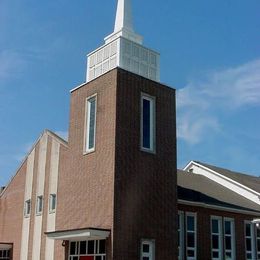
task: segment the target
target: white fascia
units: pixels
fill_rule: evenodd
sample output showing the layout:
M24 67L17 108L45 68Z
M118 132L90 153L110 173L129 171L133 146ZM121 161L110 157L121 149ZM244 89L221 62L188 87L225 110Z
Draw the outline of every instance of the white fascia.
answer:
M244 185L213 170L205 166L193 161L191 161L185 166L183 170L187 171L194 170L190 173L197 174L199 174L204 176L227 188L252 201L255 203L260 205L260 193L259 193L252 189Z
M60 231L47 233L46 234L49 239L60 240L78 241L85 240L98 240L105 239L110 236L110 231L104 230L84 229L80 230L64 231Z

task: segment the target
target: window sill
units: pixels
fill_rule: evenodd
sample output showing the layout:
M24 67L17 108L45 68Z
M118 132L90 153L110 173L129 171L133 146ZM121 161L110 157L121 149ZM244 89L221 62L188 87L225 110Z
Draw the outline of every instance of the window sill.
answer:
M40 213L36 213L36 216L42 216L42 212L38 212Z
M86 155L91 154L95 152L95 149L90 149L92 150L85 151L84 150L83 155Z
M51 210L50 209L49 214L53 214L56 213L56 210Z
M156 154L156 150L151 150L146 148L140 147L140 149L142 152L151 153L149 154L154 154L155 155Z

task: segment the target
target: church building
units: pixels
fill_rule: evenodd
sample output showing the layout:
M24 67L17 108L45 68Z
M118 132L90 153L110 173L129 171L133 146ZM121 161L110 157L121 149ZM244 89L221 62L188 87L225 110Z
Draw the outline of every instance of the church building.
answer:
M256 259L260 259L260 233L251 220L260 217L260 188L241 183L247 176L234 180L233 175L227 176L220 170L193 160L184 170L177 170L176 147L176 104L175 89L160 82L160 57L159 53L143 45L143 38L134 31L131 7L131 0L118 0L114 32L106 37L103 45L90 53L87 62L86 82L71 90L69 130L68 140L64 140L49 130L45 130L34 145L7 186L0 190L0 260L159 260Z

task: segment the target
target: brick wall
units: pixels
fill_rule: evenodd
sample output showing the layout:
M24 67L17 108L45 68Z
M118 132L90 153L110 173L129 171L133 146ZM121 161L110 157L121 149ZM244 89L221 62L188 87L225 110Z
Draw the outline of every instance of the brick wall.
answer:
M25 161L20 168L17 173L0 198L0 242L13 243L13 259L20 259L20 254L21 238L23 218L24 195L25 183L26 171L26 167L27 163Z
M252 221L255 217L255 216L238 213L234 213L230 212L205 208L193 206L189 206L180 204L178 206L178 210L186 212L196 212L197 214L197 259L210 260L211 258L211 216L218 216L222 217L233 218L235 222L235 234L236 256L236 260L245 260L245 242L244 225L244 221L247 220Z
M32 254L35 242L38 241L41 245L39 253L40 255L40 259L45 259L45 245L46 237L44 233L46 230L47 217L49 213L48 207L49 189L49 180L50 168L51 150L53 139L46 131L43 136L39 139L34 148L35 153L32 161L33 167L33 172L32 187L27 187L28 189L32 189L32 193L29 199L31 199L31 212L30 217L26 219L29 225L29 229L25 228L24 231L28 232L28 259L33 259ZM26 176L28 173L28 157L26 159L0 198L0 242L13 243L13 259L20 259L21 246L23 237L22 237L24 217L24 202L26 182ZM43 173L45 177L44 184L44 190L43 194L37 194L39 195L43 195L43 200L44 204L43 209L42 216L36 216L36 195L37 185L39 181L39 165L41 159ZM46 153L46 161L39 157L39 152L41 144L41 140L45 136L47 141L46 150L43 149L43 156L44 158ZM34 229L36 218L42 218L41 225L42 228L40 233L35 238L35 231ZM60 255L64 256L64 248ZM60 146L65 150L66 150L65 146ZM59 260L63 258L55 258Z
M115 69L106 74L73 91L71 95L70 129L69 134L69 151L61 154L61 166L59 176L57 220L57 230L63 230L89 227L111 229L111 249L108 253L109 258L118 259L137 259L140 254L140 243L142 238L149 238L156 239L156 258L161 259L172 259L176 254L175 246L176 226L175 220L176 206L176 151L175 90L120 69ZM140 100L142 91L156 97L156 128L157 150L156 155L140 152ZM89 154L83 154L86 109L85 111L86 98L97 93L96 151Z
M112 229L113 215L114 177L115 145L115 127L116 105L116 83L117 71L114 70L110 72L78 89L71 94L71 102L69 136L69 149L68 153L61 152L61 164L59 176L57 219L57 230L73 229L90 227L99 228ZM97 104L96 143L95 152L84 154L84 149L85 112L86 98L97 93Z
M115 200L114 215L114 244L113 251L115 260L128 259L135 260L140 258L140 251L141 239L155 239L155 245L156 259L173 260L176 256L176 207L176 132L175 97L175 90L155 82L146 79L123 70L118 70L117 97L117 118L116 137ZM156 98L156 154L147 153L140 150L140 139L141 93L143 92Z

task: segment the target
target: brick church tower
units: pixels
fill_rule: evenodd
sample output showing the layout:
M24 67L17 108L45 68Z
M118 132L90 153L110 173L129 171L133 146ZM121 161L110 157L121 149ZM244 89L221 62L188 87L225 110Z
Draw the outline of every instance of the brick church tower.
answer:
M168 260L177 259L177 227L176 218L177 214L176 173L176 133L175 90L160 83L159 62L159 54L152 50L142 45L142 37L134 32L132 21L131 0L118 0L117 11L114 32L105 39L105 44L88 55L87 72L87 79L85 83L71 91L71 104L68 152L62 153L59 174L57 213L56 220L56 231L46 235L53 239L62 241L66 249L66 259L75 260L91 259L128 260ZM59 256L59 248L54 255Z

